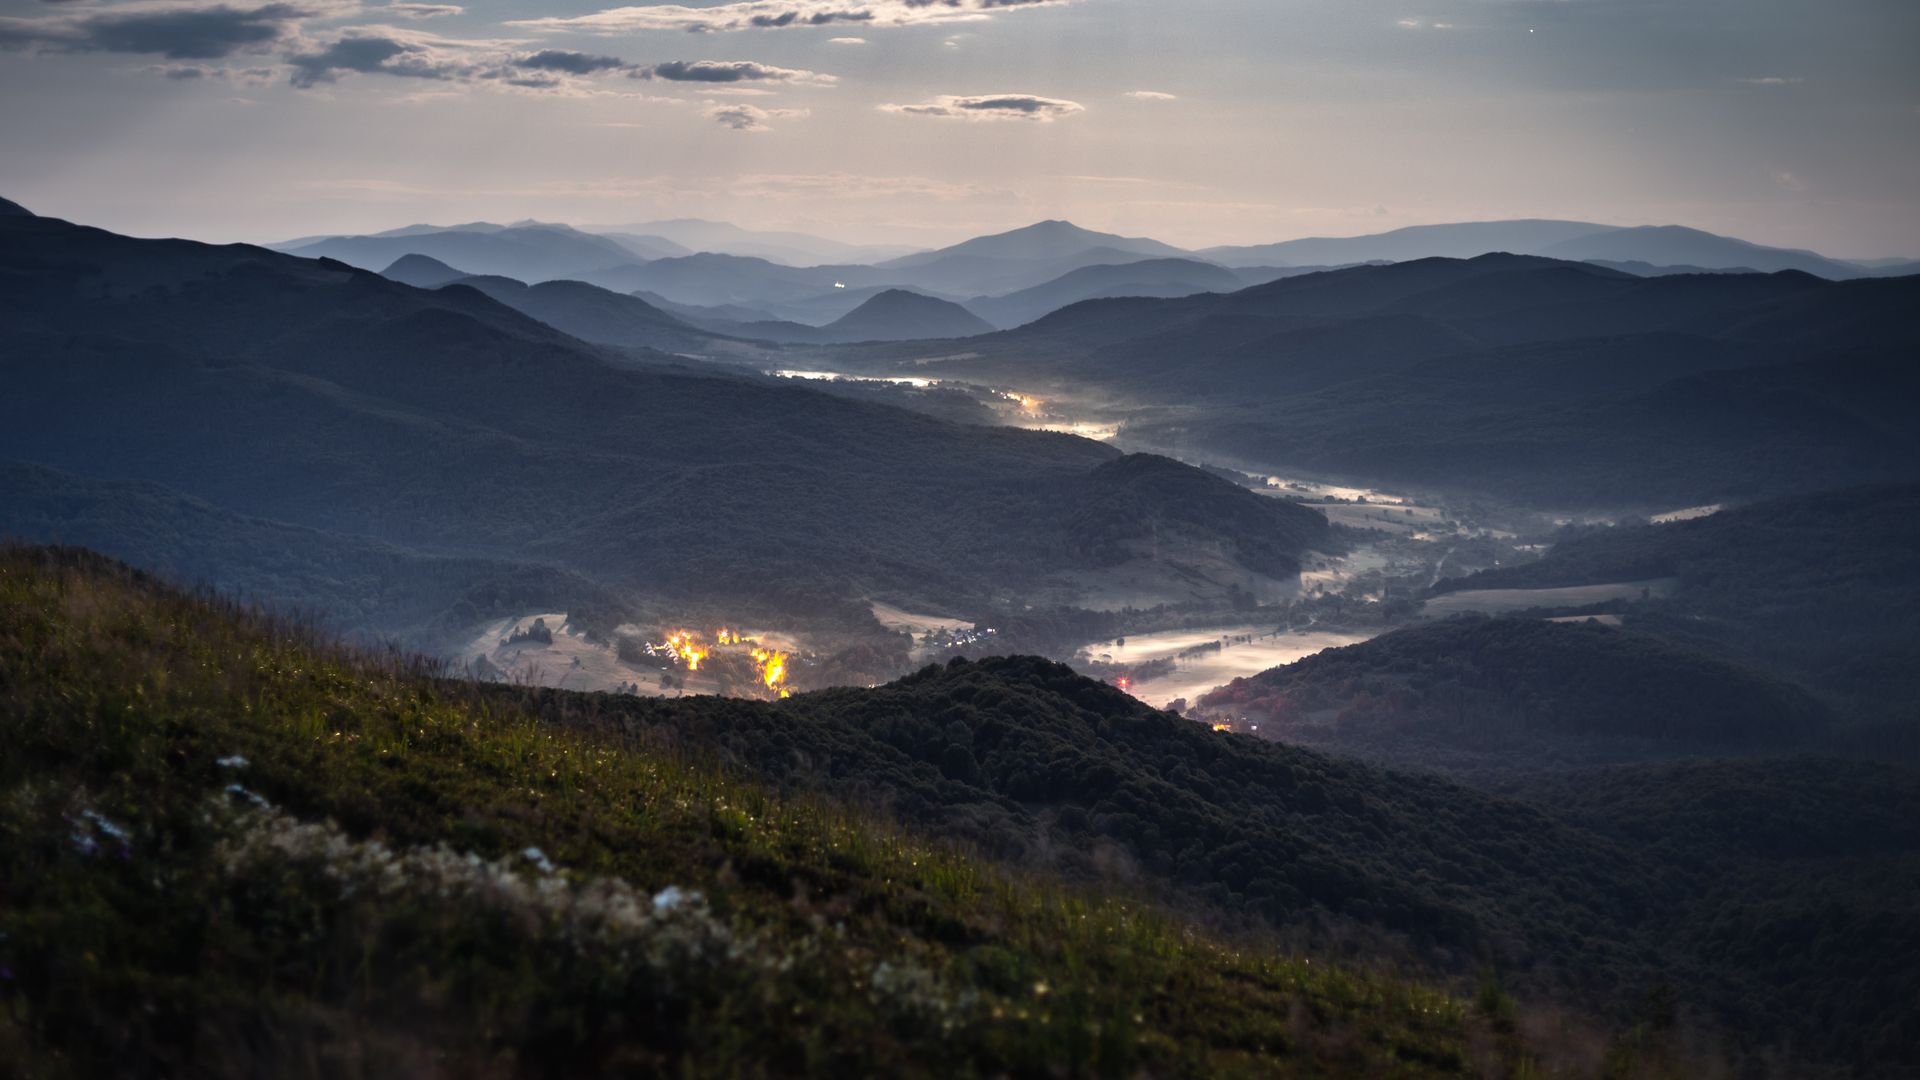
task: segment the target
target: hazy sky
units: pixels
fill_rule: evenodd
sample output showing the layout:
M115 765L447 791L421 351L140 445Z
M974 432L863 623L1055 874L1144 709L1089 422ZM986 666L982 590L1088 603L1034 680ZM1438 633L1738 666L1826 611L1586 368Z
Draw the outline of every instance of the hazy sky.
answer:
M1049 217L1191 245L1352 234L1451 220L1548 215L1623 224L1680 223L1843 256L1920 256L1920 0L756 0L610 6L580 0L381 3L341 0L0 0L0 192L35 210L131 232L251 240L479 219L623 223L692 215L877 242L939 243Z

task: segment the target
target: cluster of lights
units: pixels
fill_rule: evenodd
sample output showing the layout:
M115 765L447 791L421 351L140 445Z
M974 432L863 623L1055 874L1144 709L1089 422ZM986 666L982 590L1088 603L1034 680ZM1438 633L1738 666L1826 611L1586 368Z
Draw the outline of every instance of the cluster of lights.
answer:
M697 672L703 662L711 656L714 648L752 644L737 631L723 627L714 633L712 646L705 645L694 632L682 630L671 632L664 643L648 645L648 653L669 655L685 666L689 672ZM767 690L783 698L791 696L791 691L786 686L790 665L790 657L782 652L753 645L749 652L756 667L756 674Z

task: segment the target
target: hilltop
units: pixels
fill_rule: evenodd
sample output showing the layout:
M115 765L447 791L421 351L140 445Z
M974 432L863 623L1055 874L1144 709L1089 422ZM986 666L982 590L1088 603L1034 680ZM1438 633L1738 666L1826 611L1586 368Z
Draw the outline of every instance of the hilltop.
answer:
M380 1075L570 1073L1042 1075L1086 1067L1111 1076L1437 1075L1527 1067L1505 997L1480 1008L1426 987L1283 953L1257 939L1222 940L1148 903L1077 892L950 849L827 798L789 794L656 745L545 724L522 707L428 678L409 666L314 645L283 624L171 589L80 551L0 551L0 738L0 876L9 883L0 941L10 1008L0 1011L0 1045L16 1068L159 1073L182 1061L211 1076L311 1074L318 1059L359 1061Z
M877 293L853 311L821 328L825 340L839 342L880 341L959 338L990 332L995 328L962 305L900 289L889 289Z
M1593 623L1465 616L1403 628L1360 644L1331 650L1223 686L1197 701L1196 714L1272 739L1409 767L1431 767L1461 773L1706 754L1735 755L1820 745L1831 717L1809 692L1750 667L1655 637Z
M1667 598L1627 606L1620 612L1628 627L1743 658L1750 663L1806 682L1848 703L1855 716L1885 720L1904 735L1904 753L1920 752L1920 728L1913 723L1912 705L1920 691L1920 486L1861 488L1763 501L1684 521L1572 530L1537 561L1438 582L1436 593L1492 588L1544 588L1672 577L1676 586Z

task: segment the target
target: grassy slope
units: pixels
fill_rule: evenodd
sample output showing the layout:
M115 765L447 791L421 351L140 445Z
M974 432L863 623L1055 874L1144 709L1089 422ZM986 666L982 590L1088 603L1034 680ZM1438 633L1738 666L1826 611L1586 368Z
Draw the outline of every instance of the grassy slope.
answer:
M1153 909L1020 879L811 798L783 798L695 763L552 727L399 666L312 645L299 634L215 602L186 597L85 552L9 549L0 559L0 957L0 1056L27 1074L226 1075L601 1073L1038 1075L1072 1067L1109 1075L1529 1072L1505 1023L1430 989L1210 940Z

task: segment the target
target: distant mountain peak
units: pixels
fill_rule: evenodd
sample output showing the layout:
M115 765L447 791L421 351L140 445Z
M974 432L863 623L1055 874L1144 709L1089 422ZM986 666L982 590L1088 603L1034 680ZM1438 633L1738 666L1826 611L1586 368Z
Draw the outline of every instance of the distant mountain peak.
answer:
M434 288L471 276L467 273L431 256L411 252L400 257L380 272L384 278L421 288Z
M0 216L23 217L35 217L33 213L19 204L0 197Z
M832 339L841 341L939 339L970 336L990 332L996 328L963 306L946 300L896 288L881 291L841 318L823 328Z

